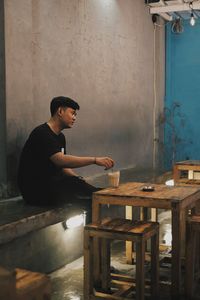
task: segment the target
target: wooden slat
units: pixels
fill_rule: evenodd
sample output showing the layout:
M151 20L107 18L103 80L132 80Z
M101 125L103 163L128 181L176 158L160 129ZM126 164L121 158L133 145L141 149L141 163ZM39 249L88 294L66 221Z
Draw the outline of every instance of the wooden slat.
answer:
M146 192L141 190L144 185L144 183L134 182L129 182L131 183L126 183L121 185L116 189L110 188L104 189L95 193L97 195L104 195L109 196L126 197L130 197L134 196L134 198L143 199L156 199L156 200L160 199L160 201L171 201L172 198L179 200L183 199L199 190L199 188L194 186L189 190L188 191L187 187L181 186L175 186L172 188L168 186L160 184L145 184L148 185L154 186L154 191L150 192Z
M121 285L122 286L126 285L131 287L132 285L133 287L133 282L131 282L124 280L117 280L119 279L116 280L112 279L111 282L111 286L116 287L120 288L118 287Z
M195 165L180 165L176 166L178 167L178 170L185 171L191 170L196 171L200 171L200 166L193 164Z
M133 221L125 219L117 218L111 220L110 219L102 220L101 224L97 223L93 223L85 226L86 229L103 230L114 233L121 233L121 232L133 235L136 234L142 234L146 233L155 229L159 226L159 223L148 221Z
M132 282L133 283L135 281L133 277L123 274L119 274L111 273L111 278L114 280L119 280L128 282Z
M188 166L186 165L199 165L200 167L200 160L188 160L184 161L177 162L174 164L179 166L180 165Z
M120 300L127 300L127 298L118 296L115 296L113 295L100 292L96 292L95 290L94 295L95 296L90 298L97 300L95 299L105 299Z
M123 285L117 292L113 293L113 296L122 296L126 297L131 292L135 289L134 288L132 285L131 287L126 285Z
M200 185L200 180L196 179L194 179L182 178L178 180L178 183L181 184L194 185L195 186L196 185Z
M19 268L15 269L16 273L16 288L17 300L22 300L34 298L35 300L44 299L50 300L51 294L51 290L50 279L47 275L35 272L31 272L26 270L18 269Z

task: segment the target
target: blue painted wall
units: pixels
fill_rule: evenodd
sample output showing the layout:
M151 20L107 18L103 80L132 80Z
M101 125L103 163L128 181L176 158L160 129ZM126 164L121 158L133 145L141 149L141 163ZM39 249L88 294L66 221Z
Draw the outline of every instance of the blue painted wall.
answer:
M168 24L166 32L166 89L165 108L165 133L164 146L165 168L170 169L174 160L175 161L190 159L200 159L200 21L194 27L190 26L188 22L183 22L184 32L180 34L173 33L171 30L171 24Z

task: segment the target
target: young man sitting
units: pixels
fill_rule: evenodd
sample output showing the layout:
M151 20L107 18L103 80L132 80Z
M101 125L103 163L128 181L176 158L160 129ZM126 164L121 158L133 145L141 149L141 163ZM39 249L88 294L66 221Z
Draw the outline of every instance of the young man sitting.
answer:
M74 169L94 164L109 169L114 166L114 160L108 157L80 157L67 154L66 149L66 141L62 130L72 128L76 119L79 106L77 102L67 97L60 96L52 99L50 106L51 116L49 121L35 128L31 133L24 146L21 154L18 172L18 184L23 197L26 202L32 205L57 205L61 203L66 203L79 198L79 201L86 201L86 205L91 207L91 201L92 193L99 189L91 185L75 173Z

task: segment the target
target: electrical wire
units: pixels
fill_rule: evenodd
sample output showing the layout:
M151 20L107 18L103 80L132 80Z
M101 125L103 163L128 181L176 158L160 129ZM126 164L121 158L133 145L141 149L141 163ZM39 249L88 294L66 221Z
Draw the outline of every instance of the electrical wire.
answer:
M156 22L156 18L155 19L155 20L154 22L153 17L154 15L152 15L153 24L158 27L162 27L160 28L167 26L167 24L171 23L171 21L164 21L163 24L160 24ZM155 14L156 17L157 17L159 17L159 16Z
M171 29L172 32L175 33L179 34L183 32L184 30L184 28L182 24L182 20L180 17L179 19L175 19L172 24Z
M171 21L168 21L163 24L159 24L155 22L154 25L158 27L162 27L160 28L167 26L167 24L171 23Z
M156 168L156 161L157 143L157 135L156 124L157 106L157 97L156 84L157 86L156 77L156 27L154 22L154 32L153 49L153 92L154 96L153 109L153 167L154 171Z

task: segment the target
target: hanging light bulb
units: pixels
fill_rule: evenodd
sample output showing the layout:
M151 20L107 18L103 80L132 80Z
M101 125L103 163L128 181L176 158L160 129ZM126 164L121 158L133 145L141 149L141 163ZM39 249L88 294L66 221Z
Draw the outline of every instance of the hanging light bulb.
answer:
M194 16L193 12L191 12L190 25L193 26L194 26L196 21Z

